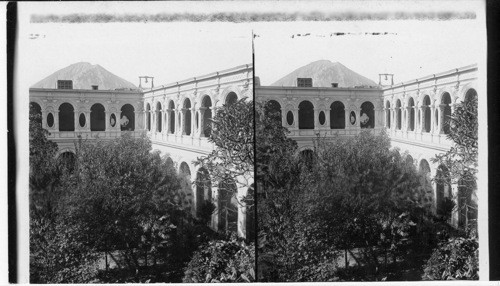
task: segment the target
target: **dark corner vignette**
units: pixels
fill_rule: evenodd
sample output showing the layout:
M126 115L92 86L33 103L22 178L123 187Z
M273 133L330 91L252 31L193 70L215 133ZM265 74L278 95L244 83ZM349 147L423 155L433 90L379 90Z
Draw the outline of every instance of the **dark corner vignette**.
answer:
M256 38L252 29L252 55L253 77L253 95L254 99L253 103L254 115L253 119L254 135L254 178L258 179L257 176L257 141L256 131L257 133L256 124L257 124L256 117L256 98L255 89L256 85L255 64L256 64L255 57L254 38ZM257 192L258 185L256 180L254 186L253 192L254 198L254 216L255 226L254 224L255 232L254 240L255 244L255 278L256 282L259 282L259 269L258 256L259 258L258 249L258 235L259 231L258 224L258 190Z
M17 235L16 202L16 155L15 139L14 120L13 116L14 106L13 94L14 72L15 46L17 23L17 2L9 2L7 5L7 118L8 140L8 152L7 156L8 160L8 273L9 283L17 283Z
M488 220L489 260L489 281L500 280L500 223L498 205L500 202L500 195L495 187L500 184L500 178L496 176L499 172L496 162L500 153L500 141L498 135L498 127L500 123L500 119L496 113L500 105L499 99L494 95L498 94L499 86L499 82L495 80L499 75L498 68L499 59L500 37L498 31L500 4L494 1L488 1L486 13L486 24L488 41L487 70L488 79L487 83L488 95L488 163L489 167L488 178Z

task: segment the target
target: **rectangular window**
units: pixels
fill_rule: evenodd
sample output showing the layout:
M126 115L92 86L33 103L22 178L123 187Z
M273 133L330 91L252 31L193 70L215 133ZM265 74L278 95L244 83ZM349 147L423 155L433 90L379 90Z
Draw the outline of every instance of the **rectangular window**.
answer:
M72 80L58 80L57 83L57 89L73 89Z
M92 85L92 90L98 90L98 85Z
M312 87L312 78L297 78L297 87Z

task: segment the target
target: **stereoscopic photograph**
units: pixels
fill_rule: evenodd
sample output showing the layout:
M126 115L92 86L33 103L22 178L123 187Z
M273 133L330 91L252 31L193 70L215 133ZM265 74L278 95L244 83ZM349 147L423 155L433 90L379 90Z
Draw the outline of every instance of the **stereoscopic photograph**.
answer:
M37 284L140 283L367 282L457 280L488 280L488 244L486 106L486 35L483 1L268 1L208 1L124 2L30 2L17 4L17 20L14 94L17 161L16 215L17 239L17 282Z
M273 282L312 281L400 281L480 279L481 261L488 258L478 239L478 218L487 189L477 183L486 170L478 167L478 154L485 150L478 138L478 112L486 99L484 91L485 34L480 9L481 3L459 2L453 11L447 5L431 7L429 3L403 1L406 6L366 1L362 7L358 2L356 13L344 15L327 4L315 16L321 19L315 22L269 23L255 25L255 74L258 223L258 253L259 281Z
M253 78L251 29L245 24L231 24L210 20L195 21L196 14L230 12L235 5L227 3L153 3L142 10L143 3L20 3L19 8L29 23L20 27L22 95L29 93L29 171L29 283L66 283L255 282L255 264L253 182Z

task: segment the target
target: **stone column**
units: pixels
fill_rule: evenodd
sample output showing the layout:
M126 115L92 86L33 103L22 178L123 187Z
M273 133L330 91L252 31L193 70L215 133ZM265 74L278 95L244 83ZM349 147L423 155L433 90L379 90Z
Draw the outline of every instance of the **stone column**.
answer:
M189 110L185 108L182 108L181 111L182 114L181 119L181 131L182 129L181 135L185 135L186 134L185 130L185 126L186 122L185 123L186 112Z
M294 120L293 124L293 128L295 129L299 129L299 120L298 113L299 109L298 108L294 108L296 109L293 109Z
M46 122L47 120L46 119L48 114L45 109L42 109L41 112L42 119L41 120L41 125L43 129L48 129L47 122Z
M425 131L425 121L424 123L425 117L424 112L425 110L423 106L419 106L420 119L418 120L420 121L419 132L422 133Z
M59 128L59 112L58 110L54 110L53 112L54 118L54 129L58 131L60 131Z
M196 111L194 107L193 107L189 109L191 113L191 130L190 137L194 137L195 133L196 131L197 133L196 126L197 121L196 116Z
M405 131L407 132L412 130L410 130L411 120L411 115L412 107L408 106L406 108L406 126ZM415 126L412 127L415 128Z
M439 119L438 132L436 133L440 134L444 134L444 126L445 120L444 113L446 105L447 104L440 104L439 106L438 104Z
M329 107L326 111L325 109L325 129L331 129L331 126L330 121L331 123L330 116L331 110Z
M107 109L105 112L105 132L111 131L110 125L110 121L109 123L110 118L111 112L110 113Z
M197 133L199 138L204 137L205 137L204 132L205 121L204 116L205 113L208 108L206 107L200 107L199 110L199 129Z
M429 133L433 134L434 133L436 128L435 115L436 110L435 105L430 105L431 117L430 115L431 119L431 128Z
M319 116L320 110L316 108L314 108L314 130L317 130L321 128L319 121Z

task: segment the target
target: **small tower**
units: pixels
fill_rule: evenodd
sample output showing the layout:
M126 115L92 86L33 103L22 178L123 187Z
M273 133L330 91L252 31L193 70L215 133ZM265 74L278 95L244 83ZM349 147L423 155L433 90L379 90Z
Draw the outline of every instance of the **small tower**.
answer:
M394 74L390 74L384 73L386 74L379 74L379 85L384 86L390 86L394 85L394 83L393 78Z
M154 77L148 76L139 76L139 88L146 89L150 89L154 88Z

